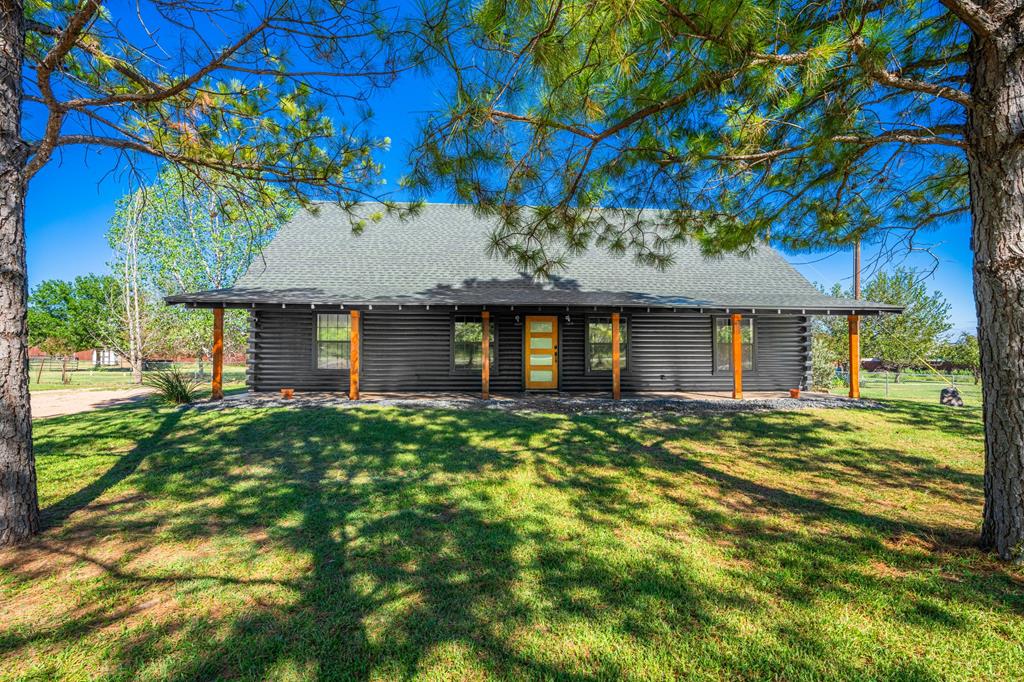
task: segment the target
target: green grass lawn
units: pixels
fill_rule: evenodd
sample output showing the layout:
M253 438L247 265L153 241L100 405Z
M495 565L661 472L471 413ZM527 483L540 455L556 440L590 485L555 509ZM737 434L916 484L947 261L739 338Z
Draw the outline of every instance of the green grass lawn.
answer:
M62 383L60 368L50 369L48 365L40 375L36 365L30 373L30 391L80 389L85 390L108 389L125 389L137 387L132 383L130 370L117 368L85 368L83 362L83 369L70 372L71 382L67 384ZM237 384L244 383L246 369L244 365L224 365L224 377L225 385L233 383ZM185 371L192 372L197 368L194 364L178 365ZM208 363L204 366L205 374L204 381L209 382L211 369Z
M861 376L861 393L864 398L887 398L897 400L910 400L938 404L941 390L950 385L936 376L914 376L898 383L894 382L890 374L888 383L881 377L866 373ZM956 377L956 386L966 407L980 407L982 403L981 388L980 384L975 384L971 377Z
M46 531L36 543L0 554L0 679L211 679L669 679L1015 679L1024 668L1024 573L973 548L982 506L982 433L979 413L893 400L888 409L637 418L383 409L181 411L144 405L47 420L35 426Z

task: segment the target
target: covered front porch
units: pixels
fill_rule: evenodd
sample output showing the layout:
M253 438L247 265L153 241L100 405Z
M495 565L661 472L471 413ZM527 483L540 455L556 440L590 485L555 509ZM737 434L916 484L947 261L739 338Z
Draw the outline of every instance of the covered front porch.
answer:
M606 338L609 356L603 375L593 373L589 375L586 387L570 388L558 380L562 368L559 348L564 340L559 334L559 317L548 312L547 316L523 315L515 314L513 328L491 325L495 318L509 322L513 309L493 314L486 307L476 312L479 329L473 354L478 356L477 379L464 372L460 373L458 390L446 390L436 385L423 385L423 391L406 391L411 395L419 396L448 394L465 396L467 389L473 390L476 397L483 400L523 400L536 385L529 383L532 378L550 379L553 373L556 378L552 385L544 387L546 395L561 400L569 399L569 394L576 397L601 396L622 400L623 394L655 399L665 397L687 400L762 400L788 396L790 389L805 389L808 385L798 376L794 375L785 381L767 387L764 382L754 383L745 391L745 365L752 362L752 340L755 336L754 320L759 319L766 325L775 316L782 315L783 311L721 311L714 317L703 317L705 326L716 320L724 324L704 327L702 334L718 334L717 338L708 338L707 344L717 344L714 355L716 363L721 363L726 356L724 371L715 370L716 378L714 390L683 390L689 386L668 386L678 390L662 390L665 386L638 386L636 382L623 381L623 368L628 350L623 350L627 318L637 323L639 329L642 312L628 312L607 311L603 319L606 334L610 325L610 338ZM365 317L368 311L370 315L390 314L392 321L402 314L400 305L397 311L382 312L372 310L346 309L345 315L348 319L346 326L349 335L345 357L347 368L341 378L345 382L338 387L347 399L371 401L380 396L402 394L400 390L387 392L379 385L368 395L362 389L365 363L363 338ZM497 391L492 390L492 363L495 357L496 330L505 329L506 343L503 355L507 371L510 349L515 363L522 362L521 375L523 383L510 387L507 379L496 386ZM223 307L214 307L213 312L213 398L223 398ZM851 313L848 317L850 329L849 364L852 369L849 398L859 398L859 316ZM663 321L648 324L648 329L653 327L660 336L648 338L647 347L672 344L674 336L666 333ZM531 320L548 320L554 322L554 329L548 338L531 339ZM567 330L574 324L588 324L592 319L583 311L574 309L570 315L567 308L564 318ZM507 343L510 330L516 338L520 351ZM307 386L300 392L306 394L317 391L317 387ZM441 325L447 326L449 313L442 313ZM809 361L809 339L808 335L804 352ZM442 348L446 364L449 351ZM533 364L539 359L546 359L547 363ZM543 373L553 364L554 372ZM582 349L585 343L581 340L576 343ZM276 385L256 390L276 389ZM288 374L281 386L287 386ZM534 345L533 340L547 342ZM765 392L765 387L778 389ZM424 341L418 344L422 347L428 342ZM648 308L645 312L650 315L652 309ZM631 323L630 336L634 333ZM377 362L383 362L378 354ZM652 369L652 373L664 370ZM704 361L710 362L710 355ZM673 308L671 315L677 314ZM829 310L826 314L836 314Z

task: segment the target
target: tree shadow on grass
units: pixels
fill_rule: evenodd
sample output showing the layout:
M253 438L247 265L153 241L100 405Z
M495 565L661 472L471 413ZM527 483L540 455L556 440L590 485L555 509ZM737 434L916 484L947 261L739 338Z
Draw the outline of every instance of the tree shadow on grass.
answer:
M183 413L180 409L161 413L149 408L152 418L157 421L157 426L152 432L138 440L134 447L125 455L121 457L106 471L92 482L70 495L41 511L41 519L43 530L57 526L64 522L69 516L93 503L108 490L124 480L135 472L141 462L150 454L158 449L161 445L174 431ZM122 407L119 411L129 409Z
M509 595L516 564L509 556L520 537L508 519L488 518L487 500L466 495L459 482L483 471L495 476L516 465L516 457L480 444L490 438L523 443L548 426L545 417L510 421L484 414L418 413L412 425L408 415L385 411L279 411L226 413L216 429L200 429L181 411L160 414L161 424L97 479L52 508L50 527L63 523L62 536L120 537L118 555L106 562L44 539L40 547L101 569L111 588L102 604L89 604L55 627L4 634L0 649L9 652L25 645L64 642L87 636L135 612L110 608L110 601L160 582L179 593L212 591L196 585L207 582L215 588L263 586L267 581L217 575L219 570L148 569L154 545L168 542L176 546L260 536L259 544L309 563L303 570L275 583L287 597L222 622L217 642L177 659L168 679L201 679L228 674L252 678L276 677L283 665L314 671L319 678L365 678L382 665L412 675L423 655L449 645L491 650L488 666L531 665L484 636L497 609L513 614L521 612ZM120 674L141 674L149 662L169 656L167 641L209 639L210 624L197 619L186 622L168 620L147 627L111 653ZM133 494L105 507L101 493L129 478ZM375 614L394 610L402 615L395 623L385 619L368 637L365 622ZM2 568L28 577L30 568L16 558ZM260 548L245 547L239 557L257 564ZM86 429L90 448L102 442L102 429ZM493 600L492 608L479 612L479 602Z
M863 607L886 598L900 628L937 627L954 634L970 629L956 608L984 608L1020 617L1022 589L1007 572L954 568L956 583L929 578L939 562L931 548L888 542L907 534L928 539L944 529L903 514L868 511L829 490L814 498L758 473L841 476L837 488L865 475L872 486L891 484L884 471L837 468L836 425L806 414L786 420L749 414L635 425L610 416L563 417L470 411L330 410L239 410L214 415L183 411L146 412L151 427L116 465L52 509L61 510L33 552L0 558L0 575L12 576L18 597L46 578L71 601L61 618L0 629L0 652L9 659L28 649L102 648L110 676L173 679L245 678L392 679L419 675L573 678L675 675L696 671L727 677L749 674L752 663L768 676L928 673L871 648L839 656L840 637L812 618L831 599ZM81 439L43 437L41 456L74 456L124 432L124 415L97 415L82 421ZM907 452L874 453L898 463L911 485L937 474ZM800 465L776 445L787 440L818 456L819 464ZM779 601L806 615L798 627L775 613ZM110 540L84 549L72 539L82 534ZM744 660L744 640L771 664ZM763 619L758 632L744 630L743 618ZM743 443L750 462L736 459ZM83 584L75 570L95 576ZM976 485L967 475L957 485Z

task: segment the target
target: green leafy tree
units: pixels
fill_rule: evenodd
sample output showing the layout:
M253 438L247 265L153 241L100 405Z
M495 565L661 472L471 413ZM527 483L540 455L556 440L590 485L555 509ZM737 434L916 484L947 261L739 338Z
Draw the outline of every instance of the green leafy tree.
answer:
M111 276L87 275L78 277L74 281L55 280L45 280L34 288L29 296L28 328L29 344L41 347L47 354L62 356L62 381L68 384L67 359L76 352L103 345L104 333L111 315L110 302L115 297L118 284Z
M942 336L952 327L949 321L950 306L940 291L930 292L921 276L912 269L898 268L890 273L881 271L865 286L864 295L868 300L903 306L905 311L899 315L867 316L862 322L861 338L863 355L881 359L885 367L894 371L898 382L902 371L913 366L924 366L929 358L938 350Z
M816 333L812 336L812 390L830 390L836 380L836 368L842 361L842 357L836 353L827 335Z
M32 0L5 0L0 6L0 251L0 412L0 547L33 535L39 527L27 375L27 302L24 209L28 183L62 148L79 147L114 150L113 158L127 165L125 176L138 181L135 159L158 158L200 178L205 170L280 186L302 203L314 198L332 199L346 205L379 189L379 167L373 156L388 143L362 133L364 114L360 103L373 88L388 85L397 67L391 43L393 15L382 13L371 0L255 0L251 2L180 0L146 0L133 5L106 5L100 0L71 0L55 3Z
M132 230L137 241L135 255L141 286L151 292L153 298L176 293L224 288L232 285L269 241L277 227L294 213L297 204L284 192L268 183L240 179L214 171L204 171L197 177L168 165L153 183L119 200L107 237L118 255L114 268L121 272L129 255L125 249ZM207 310L172 308L160 313L160 324L164 345L197 358L199 374L203 373L203 359L210 354L212 341L212 313ZM225 351L234 353L244 348L248 325L247 311L230 310L225 317Z
M987 493L981 541L1005 558L1024 557L1024 421L1015 417L1024 411L1024 307L1007 303L1024 299L1023 234L1024 168L1019 122L1024 119L1024 72L1020 68L1024 0L980 1L858 0L805 3L770 0L646 0L595 2L580 0L451 0L433 5L423 24L422 39L433 47L437 63L453 75L446 107L428 119L408 183L425 191L444 188L499 219L490 243L492 251L541 273L554 271L591 246L630 253L639 261L661 266L673 258L673 245L692 239L710 253L754 249L760 239L791 249L831 249L856 242L914 240L917 233L961 215L970 215L985 404ZM659 228L640 207L670 210ZM621 209L618 213L594 212L596 206Z
M980 381L980 373L981 367L979 342L975 335L964 332L955 340L944 343L940 350L941 358L951 364L954 369L964 369L970 371L976 384Z
M835 378L835 366L848 364L849 356L849 329L847 318L839 316L815 316L813 320L812 331L813 341L812 350L814 367L819 367L819 378L825 379L824 367L831 362L832 374L827 384L815 384L827 388ZM836 283L827 293L834 296L852 298L852 292L844 292L840 284ZM824 287L818 285L819 290L825 291Z

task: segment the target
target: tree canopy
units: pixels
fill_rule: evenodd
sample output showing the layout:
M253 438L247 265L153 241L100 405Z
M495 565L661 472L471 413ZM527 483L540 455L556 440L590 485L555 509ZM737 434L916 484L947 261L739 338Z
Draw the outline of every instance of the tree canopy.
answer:
M157 301L168 294L231 287L272 237L276 229L294 213L296 202L281 189L266 183L242 180L204 169L198 178L173 166L166 166L154 183L128 194L119 201L108 231L108 239L118 256L113 268L120 273L124 268L124 259L133 258L145 300ZM177 307L163 308L159 312L160 344L201 358L211 352L211 312ZM225 318L225 342L230 353L243 350L248 323L246 311L231 311ZM124 248L129 231L136 242L133 253Z
M943 344L941 350L941 359L950 363L953 369L964 369L970 371L975 379L975 383L979 380L981 367L979 346L977 336L963 331L956 339Z
M40 346L52 354L71 354L77 351L103 345L105 328L111 315L110 302L116 297L117 281L109 275L84 275L69 281L55 279L45 280L36 286L31 293L29 303L29 338L32 345Z
M903 306L905 311L899 315L870 316L861 319L861 357L881 359L886 368L899 372L911 366L923 366L947 346L943 337L951 327L949 320L950 305L941 291L929 291L926 274L906 267L898 267L890 271L879 271L867 282L862 297L875 302ZM815 351L840 363L848 363L849 328L845 317L820 317L815 320L814 334L816 341ZM833 296L853 298L853 293L837 284L828 292Z
M362 125L366 112L360 103L372 89L390 84L398 68L390 42L395 17L369 0L340 3L318 0L273 0L242 3L156 0L134 6L105 4L98 0L55 3L29 0L25 4L24 99L29 125L25 174L30 178L62 147L82 145L117 150L127 162L139 155L161 158L202 179L199 168L218 172L224 177L275 183L299 199L330 198L349 201L375 189L379 168L373 154L387 146L387 138L370 136Z
M885 315L867 318L863 321L861 335L864 356L881 358L885 364L898 372L910 366L925 364L939 348L941 338L951 327L949 320L950 306L940 291L929 291L927 284L918 272L904 268L898 268L892 272L881 271L865 286L864 295L867 300L904 306L904 312L899 315Z
M198 176L183 172L175 166L166 166L154 183L146 185L119 200L108 233L108 241L115 244L122 240L128 222L138 222L140 266L147 282L164 294L230 287L270 240L276 229L294 213L297 204L288 194L271 184L237 179L214 171L203 170Z
M862 239L911 239L918 230L968 210L963 128L969 96L962 90L970 30L955 13L921 1L792 3L774 0L618 1L549 0L524 2L454 0L427 17L424 39L435 48L436 59L454 74L449 106L428 121L409 185L430 189L444 186L502 220L490 246L496 252L541 272L555 271L583 249L593 245L629 253L655 265L671 262L673 243L693 238L711 253L748 249L765 239L791 249L828 248ZM667 228L655 229L643 208L670 209ZM598 206L623 209L616 218L591 210Z

